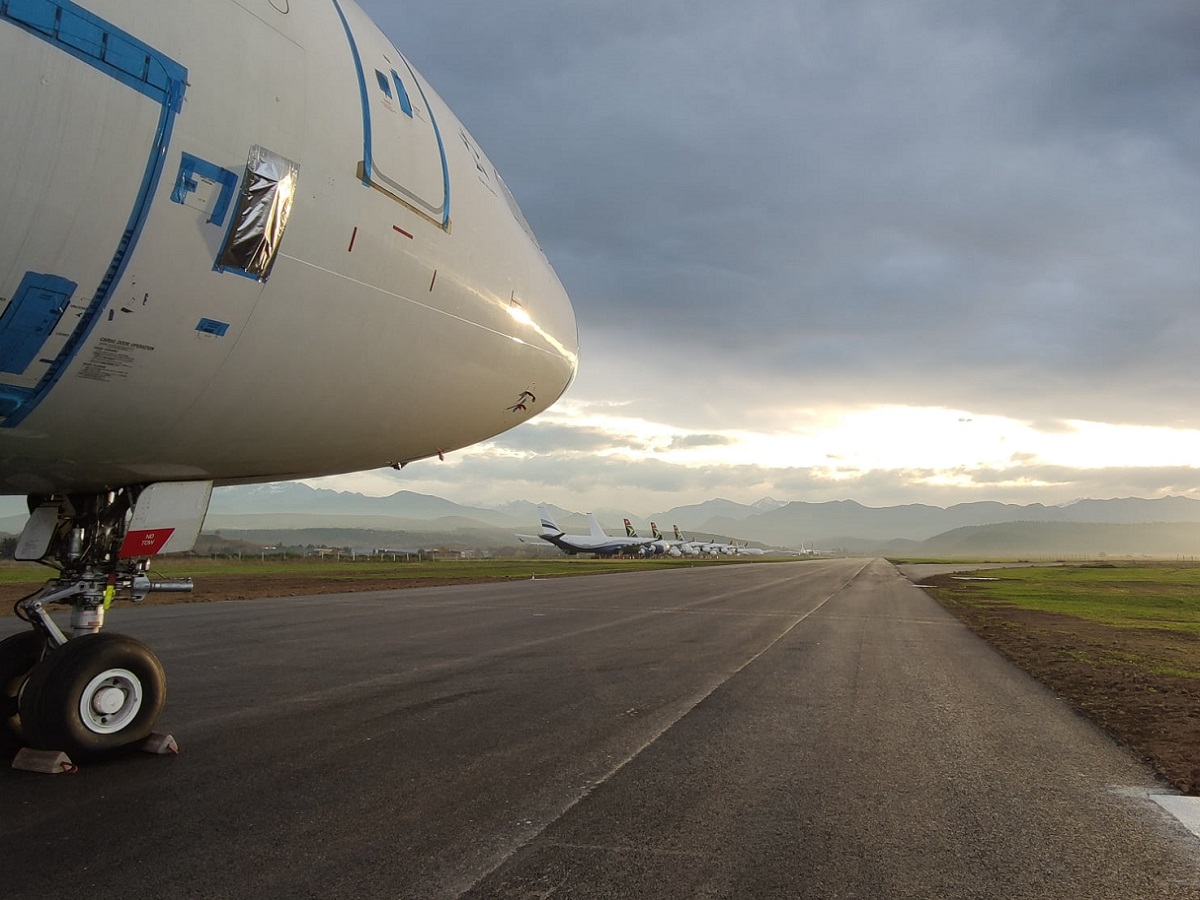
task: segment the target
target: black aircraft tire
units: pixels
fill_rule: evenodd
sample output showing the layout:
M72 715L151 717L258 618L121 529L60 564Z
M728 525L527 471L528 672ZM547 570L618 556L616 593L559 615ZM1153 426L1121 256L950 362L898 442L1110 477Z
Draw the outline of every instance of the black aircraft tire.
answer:
M0 757L7 758L12 756L26 744L19 713L18 698L22 687L33 669L43 656L46 640L32 629L9 636L0 642Z
M40 749L62 751L76 761L112 756L143 741L151 732L166 699L165 676L160 662L145 644L127 635L101 633L75 637L52 652L32 673L21 696L19 709L27 743Z

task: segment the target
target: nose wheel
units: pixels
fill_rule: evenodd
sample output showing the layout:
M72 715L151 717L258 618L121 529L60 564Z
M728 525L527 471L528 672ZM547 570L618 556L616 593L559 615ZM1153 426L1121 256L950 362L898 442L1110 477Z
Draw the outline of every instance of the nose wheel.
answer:
M76 760L96 759L113 755L146 739L151 733L166 698L165 676L160 662L145 644L127 635L106 632L79 636L52 650L31 671L18 699L19 720L26 745L63 751Z

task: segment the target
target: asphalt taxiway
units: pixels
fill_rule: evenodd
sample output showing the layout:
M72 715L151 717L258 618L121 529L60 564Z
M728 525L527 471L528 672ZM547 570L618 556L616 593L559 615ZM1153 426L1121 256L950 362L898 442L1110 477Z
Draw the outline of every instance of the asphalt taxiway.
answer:
M538 898L1200 898L1200 841L1151 798L1169 792L1144 765L981 642L885 560L811 560L363 594L112 610L108 626L149 642L166 666L169 696L160 727L175 734L183 751L175 757L134 756L54 777L0 770L0 889L7 900L83 894L103 897ZM3 618L0 637L21 626Z

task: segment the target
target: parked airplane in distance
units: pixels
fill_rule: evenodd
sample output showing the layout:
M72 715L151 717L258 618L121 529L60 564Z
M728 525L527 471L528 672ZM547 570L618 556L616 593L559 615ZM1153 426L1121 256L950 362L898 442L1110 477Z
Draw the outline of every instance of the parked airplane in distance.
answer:
M539 509L541 530L538 535L516 534L522 542L544 541L554 545L568 554L589 553L600 555L614 555L624 552L634 552L652 543L654 538L631 536L610 536L602 529L592 512L587 514L589 529L589 535L568 535L557 525L545 504L540 504ZM627 532L633 530L626 519Z
M679 549L686 555L708 555L715 556L732 552L734 546L714 541L696 540L688 540L684 539L678 526L674 524L673 528L676 538L679 542Z
M144 643L100 630L113 598L139 601L151 590L187 590L191 582L151 582L147 557L193 546L215 484L266 482L394 466L445 454L507 430L550 406L570 384L577 367L577 323L568 298L499 173L452 111L353 0L290 4L264 0L10 0L0 8L0 493L27 495L31 516L17 548L19 559L46 561L59 575L16 608L31 629L0 642L0 750L26 745L82 756L102 756L141 742L150 733L166 697L162 667ZM71 608L70 628L60 629L49 613L55 607Z
M757 557L765 555L766 551L764 549L750 546L748 542L740 545L735 541L732 542L732 551L734 555L743 556L752 556Z
M681 551L682 539L673 541L665 538L660 532L656 523L652 521L650 525L653 542L647 546L647 553L658 555L668 555L677 559L685 554Z
M675 540L666 539L659 531L655 523L651 521L651 529L655 542L652 546L655 553L664 553L674 557L699 555L703 554L716 555L723 553L746 556L762 556L769 552L761 548L751 547L748 542L740 545L734 540L730 545L715 542L689 541L684 538L678 526L673 526Z
M640 548L639 554L645 557L660 555L670 555L677 557L683 555L677 550L673 553L669 542L665 540L659 532L656 523L650 522L651 537L648 543ZM628 518L624 518L624 523L627 536L633 538L639 537Z
M696 542L688 540L682 535L678 525L672 525L675 537L675 546L683 555L694 556L701 554L700 544Z

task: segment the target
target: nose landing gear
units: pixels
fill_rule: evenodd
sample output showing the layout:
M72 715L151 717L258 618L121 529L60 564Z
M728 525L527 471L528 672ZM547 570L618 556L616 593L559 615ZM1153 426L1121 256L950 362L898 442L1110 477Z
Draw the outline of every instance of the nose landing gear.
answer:
M64 752L76 760L100 759L137 746L149 736L166 700L166 680L161 663L145 644L129 635L101 632L108 606L117 598L140 602L151 590L190 591L191 580L152 582L147 574L149 560L123 558L122 549L128 545L130 515L142 489L131 488L99 495L75 495L63 498L29 498L34 513L18 547L36 548L26 559L36 559L59 570L59 576L16 604L16 613L33 628L0 641L0 754L11 755L23 747ZM183 493L195 525L193 542L206 510L211 483L196 489L189 483L183 491L167 492L176 507ZM47 609L55 605L72 607L70 636L58 627ZM138 539L154 531L137 530ZM170 535L176 529L161 528Z

